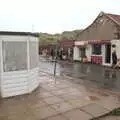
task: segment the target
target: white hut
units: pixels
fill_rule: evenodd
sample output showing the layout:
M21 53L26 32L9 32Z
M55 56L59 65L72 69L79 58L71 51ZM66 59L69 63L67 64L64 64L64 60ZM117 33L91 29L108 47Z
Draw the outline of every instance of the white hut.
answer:
M1 97L8 97L13 96L30 93L31 92L36 88L37 88L39 84L38 77L38 69L39 71L38 64L38 38L36 34L28 32L9 32L1 31L0 34L0 93Z

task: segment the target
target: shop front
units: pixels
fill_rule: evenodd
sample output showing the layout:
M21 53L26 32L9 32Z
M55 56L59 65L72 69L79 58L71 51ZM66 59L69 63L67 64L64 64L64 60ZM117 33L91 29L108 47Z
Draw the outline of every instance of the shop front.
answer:
M110 40L91 40L87 42L90 44L91 48L91 63L99 64L104 65L111 65L111 44Z
M86 51L87 43L89 42L85 41L75 41L74 52L74 60L80 61L84 61L82 60L87 57L87 49Z

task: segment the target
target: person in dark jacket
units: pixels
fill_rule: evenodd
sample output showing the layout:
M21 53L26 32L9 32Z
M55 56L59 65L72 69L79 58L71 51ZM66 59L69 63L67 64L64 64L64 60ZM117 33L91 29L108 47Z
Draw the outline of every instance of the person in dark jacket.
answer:
M52 48L51 53L52 61L54 58L54 50Z
M117 63L117 57L115 49L112 54L112 66L114 67Z

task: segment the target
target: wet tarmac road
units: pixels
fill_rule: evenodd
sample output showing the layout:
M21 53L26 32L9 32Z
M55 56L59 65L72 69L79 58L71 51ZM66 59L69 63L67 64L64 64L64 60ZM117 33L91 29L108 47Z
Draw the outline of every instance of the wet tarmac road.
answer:
M92 64L86 64L76 63L62 62L58 62L56 71L57 70L56 74L62 76L66 76L71 77L76 79L72 79L74 83L75 82L79 84L81 82L87 85L89 88L90 86L95 87L101 89L105 89L114 92L120 92L120 70L115 70L108 68L103 67L103 66ZM40 59L40 71L42 71L47 72L53 74L54 72L54 62L42 61Z

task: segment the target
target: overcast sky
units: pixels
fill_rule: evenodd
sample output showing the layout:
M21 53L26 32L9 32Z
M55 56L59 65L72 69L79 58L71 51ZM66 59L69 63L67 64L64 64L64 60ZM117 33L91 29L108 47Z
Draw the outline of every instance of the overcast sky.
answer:
M116 14L120 14L120 0L0 0L0 30L17 31L28 31L54 33L59 33L67 30L82 29L86 27L96 18L100 11L104 11L104 12Z

